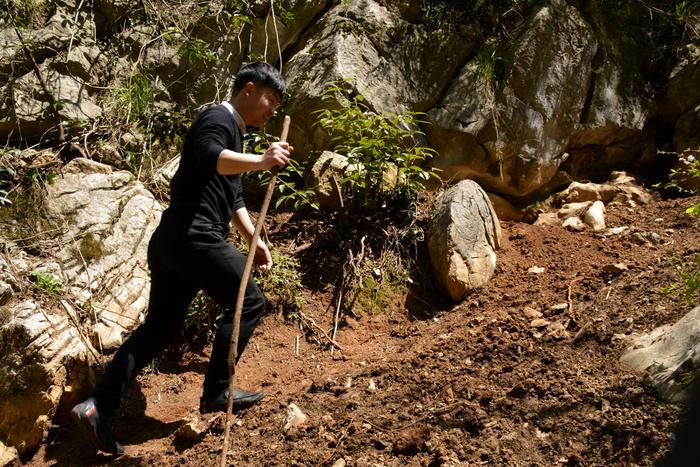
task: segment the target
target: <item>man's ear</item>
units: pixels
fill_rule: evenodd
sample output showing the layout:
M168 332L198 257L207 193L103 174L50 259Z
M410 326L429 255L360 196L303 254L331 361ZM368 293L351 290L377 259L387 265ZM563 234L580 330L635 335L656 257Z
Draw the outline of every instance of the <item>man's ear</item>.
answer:
M255 91L256 87L255 83L251 81L249 81L243 86L242 91L247 94L251 94Z

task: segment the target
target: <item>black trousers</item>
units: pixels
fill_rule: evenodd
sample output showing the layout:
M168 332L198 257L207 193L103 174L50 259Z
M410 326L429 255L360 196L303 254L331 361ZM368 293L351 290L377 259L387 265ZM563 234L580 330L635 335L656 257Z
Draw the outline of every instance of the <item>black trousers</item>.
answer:
M209 398L217 396L228 387L229 370L228 363L234 309L246 258L226 240L199 241L195 242L174 238L160 226L154 233L148 246L148 262L151 278L149 306L145 320L120 347L95 388L93 395L101 412L109 416L114 415L119 407L123 393L136 375L175 338L181 333L186 313L198 291L203 290L226 310L224 319L216 333L209 365L204 382L203 397ZM239 359L265 308L264 296L251 277L248 283L242 312L238 345Z

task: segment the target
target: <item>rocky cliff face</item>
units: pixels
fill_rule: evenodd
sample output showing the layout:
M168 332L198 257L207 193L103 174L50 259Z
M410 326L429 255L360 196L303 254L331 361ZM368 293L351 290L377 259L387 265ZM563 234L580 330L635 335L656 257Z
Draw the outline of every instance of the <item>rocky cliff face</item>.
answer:
M698 58L691 48L675 69L665 90L652 83L654 53L671 44L652 43L650 38L666 19L640 2L626 2L614 8L604 0L592 2L553 0L525 9L489 10L499 27L485 29L482 24L431 23L412 2L360 0L338 2L314 1L253 2L226 6L214 2L204 10L191 11L176 2L166 2L172 11L161 14L160 21L147 21L152 13L136 2L125 0L114 2L53 2L31 28L16 28L7 21L1 36L0 74L5 82L0 108L0 136L10 140L47 138L60 120L66 128L87 127L113 113L115 90L124 91L137 74L149 78L148 97L152 108L191 115L198 106L225 98L233 74L244 60L263 58L280 65L290 85L290 99L285 110L295 118L291 138L303 159L327 148L328 142L315 123L314 111L325 105L320 98L330 81L347 78L375 111L422 111L428 113L427 142L440 153L433 165L442 168L445 180L472 178L489 190L515 198L529 198L546 193L568 176L579 178L602 178L613 168L635 168L654 159L659 138L648 130L659 117L676 133L672 140L677 151L696 143L697 110L696 73ZM469 14L476 16L488 7L470 6Z

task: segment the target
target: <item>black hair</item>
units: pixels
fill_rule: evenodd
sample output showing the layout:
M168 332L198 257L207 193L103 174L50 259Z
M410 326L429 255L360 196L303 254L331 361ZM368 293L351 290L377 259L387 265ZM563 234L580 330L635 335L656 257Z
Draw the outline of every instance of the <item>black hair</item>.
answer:
M286 86L283 78L278 70L268 63L264 62L255 62L246 65L241 68L235 78L233 92L234 95L241 91L247 82L252 82L257 85L265 86L277 92L281 100L284 96Z

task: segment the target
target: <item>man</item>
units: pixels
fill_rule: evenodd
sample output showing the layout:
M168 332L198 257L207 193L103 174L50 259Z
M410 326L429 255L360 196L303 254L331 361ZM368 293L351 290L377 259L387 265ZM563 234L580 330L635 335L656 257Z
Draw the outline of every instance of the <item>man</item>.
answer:
M254 63L241 68L235 79L233 97L227 102L203 110L195 119L185 138L179 167L171 182L171 201L149 243L148 260L151 277L149 308L145 321L131 335L116 353L90 398L75 406L72 411L72 417L99 450L119 455L124 449L113 437L111 422L118 409L123 392L137 374L180 333L187 309L199 290L203 290L226 309L223 323L217 331L200 401L201 412L225 411L227 407L229 368L227 362L232 332L232 318L246 258L227 241L229 222L249 241L255 229L243 202L240 174L247 171L269 170L286 164L293 148L286 143L273 143L262 155L242 154L242 139L247 126L260 127L274 115L283 97L285 85L280 73L268 63ZM241 319L238 352L239 358L265 308L265 299L252 278L248 281ZM264 397L264 392L248 392L237 389L234 393L234 409L246 408ZM255 263L267 272L273 264L270 251L263 241L259 239L255 253Z

